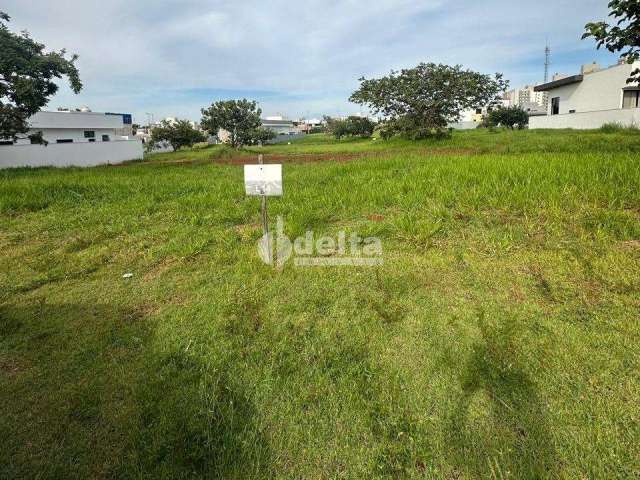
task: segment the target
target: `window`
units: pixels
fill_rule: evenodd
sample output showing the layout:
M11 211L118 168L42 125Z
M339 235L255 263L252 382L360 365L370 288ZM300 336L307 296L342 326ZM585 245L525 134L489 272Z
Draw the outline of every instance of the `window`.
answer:
M102 140L103 142L107 142L111 140L110 139L109 135L102 135Z
M559 115L560 111L560 97L553 97L551 101L551 115Z
M95 138L91 138L87 140L89 141L87 142L91 143L95 143L96 139Z
M482 114L482 110L481 108L477 108L475 111L476 114Z
M91 139L95 139L95 131L84 131L84 138Z
M625 90L623 93L623 109L640 108L640 90Z
M57 144L68 143L73 143L73 139L57 139L56 142Z

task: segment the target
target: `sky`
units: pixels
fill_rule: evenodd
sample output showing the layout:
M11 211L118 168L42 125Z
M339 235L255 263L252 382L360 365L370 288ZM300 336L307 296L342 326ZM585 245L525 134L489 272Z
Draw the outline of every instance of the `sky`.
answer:
M597 61L604 66L616 63L616 56L596 49L592 39L580 40L586 22L606 19L608 0L368 0L234 0L3 0L1 8L12 17L9 27L15 31L25 30L50 49L65 49L80 56L77 64L85 88L75 96L64 82L46 108L89 106L94 111L133 113L135 123L145 124L151 113L156 120L169 116L199 121L200 109L218 100L244 98L258 100L264 116L283 115L289 118L309 118L362 112L361 107L348 103L348 97L359 85L358 78L383 76L393 69L410 68L421 62L456 64L484 73L502 72L514 87L541 82L544 76L544 50L547 40L552 50L550 73L578 74L580 65Z

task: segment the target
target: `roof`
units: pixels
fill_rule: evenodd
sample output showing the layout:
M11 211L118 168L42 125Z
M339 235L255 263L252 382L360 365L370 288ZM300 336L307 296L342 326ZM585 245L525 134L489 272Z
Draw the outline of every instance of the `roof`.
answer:
M262 120L261 121L262 125L267 126L293 126L293 122L292 121L284 120L268 120L264 119Z
M54 112L50 111L39 111L28 119L31 129L60 128L91 129L98 129L103 128L107 129L124 127L123 115L108 115L104 113L92 112L58 111Z
M576 83L582 82L584 77L583 75L575 75L568 77L564 78L554 81L539 85L534 88L534 91L537 92L548 91L560 87Z

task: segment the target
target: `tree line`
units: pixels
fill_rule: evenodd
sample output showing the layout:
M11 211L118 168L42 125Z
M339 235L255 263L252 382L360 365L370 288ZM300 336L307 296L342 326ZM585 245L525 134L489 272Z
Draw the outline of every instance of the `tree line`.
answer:
M368 137L378 128L383 139L398 135L413 139L446 135L448 124L459 120L463 110L480 106L497 106L500 93L506 90L508 83L500 73L491 76L454 66L431 63L421 63L414 68L392 71L389 75L372 79L360 78L360 87L350 96L350 101L368 108L383 120L377 125L366 118L350 117L344 120L327 119L328 130L337 138L352 136ZM43 108L58 90L55 80L66 77L72 90L78 94L83 87L76 64L78 55L67 55L66 49L48 52L45 46L31 38L27 32L16 33L9 30L10 16L0 10L0 140L15 140L28 136L33 143L43 143L41 133L31 133L28 119ZM214 102L210 107L202 109L201 128L211 135L217 135L220 130L228 132L229 142L234 148L267 141L276 134L262 126L260 119L261 111L256 102L243 99ZM586 24L583 39L593 37L597 43L597 48L605 48L613 53L622 52L621 57L631 64L640 59L640 2L636 0L611 0L608 4L613 25L603 22L594 22ZM174 123L164 122L153 130L152 141L165 141L178 149L204 140L204 134L185 119ZM496 107L489 116L488 122L514 127L523 125L525 113L515 108L505 109ZM640 82L640 68L631 73L628 83Z

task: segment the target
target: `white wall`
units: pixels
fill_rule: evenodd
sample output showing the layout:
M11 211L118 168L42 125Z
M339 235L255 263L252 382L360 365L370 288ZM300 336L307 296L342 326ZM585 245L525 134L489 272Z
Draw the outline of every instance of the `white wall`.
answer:
M53 166L58 167L76 166L87 167L108 164L117 164L125 161L143 158L143 150L142 143L137 140L85 143L51 144L45 147L40 145L24 145L0 146L0 168Z
M40 111L28 119L31 128L35 130L51 128L69 128L90 130L99 129L120 129L124 127L122 115L107 115L103 113L91 112L60 112Z
M27 134L32 134L38 132L42 132L42 138L51 144L55 144L58 139L71 139L75 142L80 143L88 142L90 140L84 137L84 132L88 130L95 132L95 142L102 142L102 135L109 135L110 141L118 140L120 139L118 135L116 135L116 129L103 129L85 128L81 129L73 128L43 128L45 129L31 130ZM26 144L30 144L30 140L26 138L24 139L19 139L16 143L21 145Z
M550 116L532 116L529 120L529 129L559 129L563 128L584 129L595 129L599 128L605 124L614 122L627 126L634 125L640 127L640 108L634 109L619 109L569 114L565 114Z
M584 75L582 82L572 84L549 90L549 99L548 113L551 114L551 98L560 96L560 114L567 114L573 109L575 113L617 109L622 107L623 88L627 86L626 82L635 68L640 68L640 62L633 65L626 64L615 66L604 70Z

